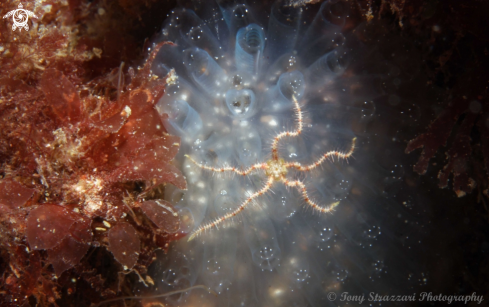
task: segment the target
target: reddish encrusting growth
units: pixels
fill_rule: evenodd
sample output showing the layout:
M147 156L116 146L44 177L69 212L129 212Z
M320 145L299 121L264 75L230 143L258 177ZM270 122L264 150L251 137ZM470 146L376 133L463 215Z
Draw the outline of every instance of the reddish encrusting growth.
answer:
M169 241L177 239L184 234L177 233L179 226L178 215L169 202L160 207L157 199L166 184L172 184L181 189L186 189L186 182L180 171L170 163L180 147L179 139L166 133L154 105L164 93L166 81L150 73L150 67L161 44L156 46L146 62L137 72L130 71L130 82L116 99L92 95L88 89L76 85L56 67L46 67L36 86L25 86L29 90L2 98L0 108L0 222L3 233L0 243L6 252L1 256L8 259L9 267L4 267L1 282L8 299L0 297L3 306L18 305L29 300L35 300L41 305L54 304L61 298L64 284L56 279L66 274L93 284L97 272L92 270L84 258L92 245L106 247L120 264L119 269L127 274L133 269L146 285L149 281L146 271L153 258L155 248L166 249ZM118 287L100 294L101 299L113 297L120 291L120 281ZM157 218L168 213L168 226ZM123 73L117 70L114 75Z
M446 157L446 162L443 168L438 172L439 188L445 188L448 186L450 175L453 174L453 180L452 187L458 197L462 197L472 192L477 185L475 179L470 176L470 167L475 168L472 150L476 147L481 151L486 164L489 163L489 151L485 146L487 143L487 135L483 133L486 129L485 117L480 115L487 114L484 105L488 102L475 99L471 100L464 96L454 100L452 104L435 119L428 128L427 132L420 135L409 142L406 148L406 153L409 153L419 148L423 148L421 155L414 167L415 171L420 174L425 174L428 169L429 163L442 146L447 146ZM481 145L475 145L471 137L471 132L474 127L478 127L481 134L480 141ZM457 126L455 136L452 142L448 144L449 137L452 133L452 129ZM480 169L471 173L484 173L484 166L481 165ZM478 106L479 110L470 109L471 101L473 106ZM487 180L484 178L477 178L480 184ZM487 196L487 189L483 184L481 188ZM483 174L479 177L485 177L486 174ZM459 121L459 125L455 124Z
M440 188L451 188L459 198L475 191L479 203L483 203L487 212L486 200L489 195L489 100L487 83L489 79L487 48L487 39L488 25L485 15L478 12L488 11L489 3L473 1L447 1L439 2L432 7L427 6L424 1L401 1L395 0L376 3L370 0L356 0L368 21L386 16L398 24L405 38L419 42L418 46L423 50L424 72L428 78L427 88L443 89L445 97L437 101L434 99L432 105L435 115L429 118L430 124L424 129L424 133L418 133L415 138L409 140L405 152L410 153L419 148L423 149L417 162L414 166L414 171L422 175L431 170L436 170ZM446 14L447 11L456 12L455 14Z

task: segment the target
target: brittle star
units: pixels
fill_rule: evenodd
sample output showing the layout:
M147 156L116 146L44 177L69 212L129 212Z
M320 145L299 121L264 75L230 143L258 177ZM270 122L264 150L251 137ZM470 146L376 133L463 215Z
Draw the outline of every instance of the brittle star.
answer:
M340 202L338 201L326 206L321 206L316 203L309 197L305 184L299 180L290 180L286 177L289 167L297 170L306 172L314 169L318 167L329 158L347 159L352 156L355 148L356 137L352 139L351 147L348 152L332 151L327 152L321 156L318 160L308 165L303 166L300 162L287 162L278 155L278 144L281 139L288 137L295 137L301 135L303 128L303 116L301 108L296 98L292 96L298 124L294 131L285 131L280 133L274 138L271 149L272 158L268 161L264 163L257 163L244 170L241 170L235 167L225 167L219 168L203 165L195 161L191 156L184 155L200 168L218 173L232 172L244 176L249 174L256 170L264 170L267 177L265 185L258 191L250 195L247 199L242 202L240 206L233 211L226 214L209 223L202 225L190 235L188 241L192 240L202 232L217 226L227 220L234 217L244 210L253 200L269 191L275 182L281 182L288 187L293 187L298 190L306 204L315 210L322 213L331 213Z

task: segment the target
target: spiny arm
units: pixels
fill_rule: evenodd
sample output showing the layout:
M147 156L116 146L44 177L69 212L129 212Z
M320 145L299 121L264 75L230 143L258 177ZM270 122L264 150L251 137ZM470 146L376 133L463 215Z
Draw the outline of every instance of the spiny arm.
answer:
M292 167L298 169L296 170L305 171L309 171L316 168L321 165L324 161L331 157L333 158L336 157L339 159L346 159L352 156L353 153L355 149L356 139L356 137L352 139L352 143L350 148L348 152L330 151L322 155L321 158L311 164L306 166L302 166L300 163L296 162L291 162L286 164L286 168Z
M267 192L273 184L274 180L272 177L269 177L266 183L262 189L248 197L239 207L232 212L226 214L218 218L212 222L206 224L202 226L202 225L190 235L188 241L192 240L202 232L217 226L226 220L236 216L238 214L243 211L246 207L251 201Z
M252 172L253 171L259 169L267 169L267 166L268 167L266 163L260 163L253 165L247 169L243 170L240 170L235 167L225 167L217 168L201 164L196 161L191 157L189 155L185 155L186 159L187 158L196 165L201 168L207 170L212 171L217 173L232 172L236 173L236 174L245 176Z
M335 202L325 207L319 205L312 201L308 195L306 188L303 182L302 182L298 180L294 181L290 181L284 177L283 176L282 180L285 185L290 187L294 187L300 192L303 199L306 203L308 205L313 208L313 209L322 213L329 213L333 211L334 209L340 202Z
M303 129L303 116L301 108L295 96L292 96L293 102L294 102L295 110L297 118L298 125L296 130L292 131L286 131L279 134L274 138L272 145L272 159L274 160L278 160L278 143L282 138L286 137L290 137L297 136L301 134Z

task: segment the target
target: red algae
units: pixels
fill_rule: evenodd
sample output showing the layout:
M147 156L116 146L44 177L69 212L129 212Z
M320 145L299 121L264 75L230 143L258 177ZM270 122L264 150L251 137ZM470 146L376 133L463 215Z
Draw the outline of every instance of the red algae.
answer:
M2 55L0 65L4 73L0 78L0 210L1 247L0 306L52 306L87 305L117 296L133 294L126 284L136 276L148 280L147 268L153 260L155 249L167 249L170 242L185 235L176 232L174 220L167 228L156 226L140 207L141 202L162 197L166 183L186 189L186 183L181 173L171 163L180 146L179 139L166 133L154 105L163 94L166 86L165 80L153 75L149 69L160 46L156 46L139 70L116 68L98 60L110 51L99 45L100 37L78 39L78 21L88 19L96 9L84 2L61 3L46 1L42 5L27 1L23 5L39 16L38 23L32 25L31 30L13 33L7 23L0 25ZM0 4L0 11L13 9L18 3L7 1ZM110 72L91 80L95 71Z
M45 204L36 208L29 213L26 223L27 226L26 231L27 240L31 249L36 250L50 249L59 244L64 237L68 234L71 227L74 224L75 220L74 216L67 210L63 207L49 204Z
M127 223L119 223L111 228L108 233L108 238L109 244L108 248L113 254L117 261L123 265L125 270L129 270L133 268L137 261L139 256L140 250L140 240L138 234L134 228L134 227Z
M484 13L489 8L488 3L449 1L432 3L427 6L425 1L383 1L375 6L372 1L356 0L363 9L363 13L370 23L375 16L379 18L387 16L398 25L404 36L413 38L424 52L423 61L428 79L426 88L437 87L443 91L445 97L432 104L434 116L429 117L430 122L423 133L419 133L408 142L405 152L410 153L417 149L423 148L412 170L423 176L432 169L436 169L439 188L451 188L459 198L467 195L475 190L479 203L484 203L485 212L488 210L484 198L489 198L489 136L488 131L489 103L487 85L489 79L487 49L487 25ZM447 10L457 14L446 14Z
M4 180L0 182L0 210L13 210L21 208L34 194L36 190L27 188L20 184L15 181L8 180Z
M33 250L48 250L49 261L52 265L57 276L59 276L66 270L78 264L87 251L92 240L91 221L87 218L79 214L69 211L66 208L56 205L45 204L36 208L30 212L26 222L27 227L26 232L27 241Z
M133 89L121 93L117 101L110 102L90 95L82 98L79 91L63 73L54 68L46 69L41 77L39 88L32 99L33 106L23 105L25 114L33 119L27 132L17 125L7 126L5 137L10 143L15 142L17 151L5 150L7 158L3 168L4 179L0 181L0 198L2 205L12 210L19 210L20 218L26 217L25 226L15 230L17 240L25 241L32 251L47 251L47 257L41 256L42 260L51 265L55 277L80 264L91 246L106 246L124 271L136 269L139 275L144 274L156 248L167 248L167 242L180 237L172 234L179 230L179 217L170 205L151 207L145 199L155 187L171 183L181 189L187 188L184 177L171 161L178 151L180 144L179 139L166 133L154 105L164 92L165 81L150 74L149 68L160 45L154 51L142 69L133 78L128 87ZM41 195L28 206L23 206L35 193ZM16 114L13 104L7 111L7 117ZM131 186L136 182L143 189L136 193ZM98 103L93 111L89 106L94 100ZM3 223L7 222L8 215L2 215ZM151 238L145 241L142 249L142 238ZM3 117L3 123L10 123ZM19 155L22 161L15 160ZM166 217L173 210L170 218ZM139 201L143 201L142 209Z
M90 244L80 242L72 236L68 235L56 246L52 249L48 251L48 261L52 264L54 271L57 276L61 276L62 273L78 264L88 251Z
M176 211L170 203L164 200L150 200L142 203L141 208L147 217L161 229L168 233L173 233L177 232L180 228L180 220Z
M74 86L63 74L63 73L53 68L49 68L43 73L40 84L40 88L44 93L47 100L51 102L50 104L53 110L60 119L65 122L78 122L81 118L81 104L79 96ZM56 79L56 83L51 81Z

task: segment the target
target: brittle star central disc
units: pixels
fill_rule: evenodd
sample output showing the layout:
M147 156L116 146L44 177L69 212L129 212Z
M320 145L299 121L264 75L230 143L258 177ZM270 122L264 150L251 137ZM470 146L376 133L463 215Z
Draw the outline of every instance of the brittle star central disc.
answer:
M303 116L301 108L295 96L292 96L297 120L297 126L295 130L282 132L275 136L272 143L272 158L266 163L255 164L245 170L239 170L234 167L215 168L200 164L188 155L186 155L192 162L202 169L218 173L232 172L239 175L246 176L256 170L264 170L267 177L266 182L262 188L256 192L248 196L237 209L222 216L209 223L200 226L189 236L189 241L193 239L198 235L205 231L217 226L225 221L230 219L236 216L244 210L255 199L269 191L276 181L281 181L285 186L296 188L300 193L304 202L315 210L324 213L330 213L340 202L335 202L325 206L319 205L309 197L306 186L301 180L290 180L286 178L287 172L289 168L293 168L299 171L308 172L316 168L329 158L347 159L352 156L355 146L356 138L353 138L350 150L345 153L338 151L330 151L325 153L317 160L311 164L303 166L300 162L285 162L278 154L278 147L279 141L287 137L296 137L302 133L303 123Z

